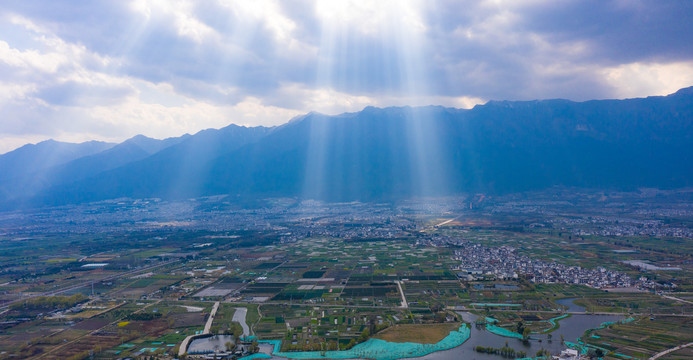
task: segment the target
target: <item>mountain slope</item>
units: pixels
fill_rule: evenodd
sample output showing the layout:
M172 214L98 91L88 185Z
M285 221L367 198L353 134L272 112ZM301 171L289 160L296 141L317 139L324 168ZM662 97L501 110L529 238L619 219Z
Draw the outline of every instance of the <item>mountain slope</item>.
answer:
M153 139L142 135L138 135L123 142L109 149L94 155L86 156L48 170L44 177L47 183L51 186L72 182L94 176L102 172L117 168L130 163L141 160L154 154L166 148L184 141L191 136L187 134L183 136L174 138L169 138L162 140Z
M494 102L466 111L436 107L410 108L366 109L359 113L336 117L310 116L282 134L217 160L205 187L207 194L217 193L302 196L340 201L384 199L423 195L443 195L464 192L510 192L544 188L558 185L569 186L629 189L642 186L676 187L693 185L693 96L677 94L672 96L616 101L594 101L581 103L559 100L524 102Z
M21 189L32 187L37 181L36 174L40 174L53 167L58 166L79 158L104 151L114 146L115 144L96 141L91 141L77 144L61 142L53 140L48 140L35 144L29 144L0 156L0 199L18 194L18 184Z
M224 128L204 130L187 138L178 144L169 147L151 156L70 184L59 185L43 192L34 200L34 204L62 204L67 198L71 202L90 201L127 196L132 197L183 197L201 192L201 178L209 174L209 164L214 158L232 151L244 145L256 142L270 132L272 128L260 127L247 128L235 125L230 125Z
M114 146L115 144L96 141L91 141L77 144L61 142L53 140L47 140L36 144L28 144L5 154L0 155L0 178L4 179L9 178L18 174L32 173L58 165L63 164L75 159L97 153L105 150Z
M524 102L495 101L467 110L438 107L366 109L360 112L331 116L312 113L277 128L260 130L230 128L214 132L213 142L200 134L149 158L77 183L54 188L35 199L37 205L98 200L125 196L174 198L221 194L245 197L274 196L297 196L338 201L391 199L423 195L441 195L469 192L501 193L560 186L630 189L638 187L681 187L693 185L693 90L683 89L669 96L638 99L590 101L578 103L565 100L528 101Z
M158 140L139 135L116 145L110 144L106 147L85 143L89 145L61 143L56 150L41 144L34 149L29 148L23 157L17 157L16 161L29 161L29 166L25 165L19 166L23 172L13 172L11 176L7 176L0 184L3 190L2 198L11 200L15 198L31 196L42 190L62 184L75 182L147 157L163 149L181 142L191 136L187 134L181 137ZM75 151L66 153L60 149L80 148L77 146L81 146L87 150L80 152ZM36 161L43 161L35 165L28 157L34 157Z

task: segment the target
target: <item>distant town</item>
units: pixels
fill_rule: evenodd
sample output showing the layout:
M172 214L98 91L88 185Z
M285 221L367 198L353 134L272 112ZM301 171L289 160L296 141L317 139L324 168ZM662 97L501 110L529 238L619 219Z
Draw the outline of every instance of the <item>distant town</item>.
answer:
M244 204L221 196L174 201L155 199L123 199L80 205L0 213L0 273L0 358L74 359L150 359L275 357L310 356L335 351L338 357L379 358L382 350L372 344L405 339L410 344L425 342L425 347L394 346L391 353L442 356L448 351L460 358L482 353L498 359L550 355L565 359L607 358L623 360L623 356L654 355L663 350L637 341L641 323L663 328L652 335L665 337L670 349L689 339L688 324L692 315L693 244L687 230L691 218L689 192L652 192L611 193L554 189L546 192L491 197L481 194L441 198L425 198L387 203L333 203L275 197Z

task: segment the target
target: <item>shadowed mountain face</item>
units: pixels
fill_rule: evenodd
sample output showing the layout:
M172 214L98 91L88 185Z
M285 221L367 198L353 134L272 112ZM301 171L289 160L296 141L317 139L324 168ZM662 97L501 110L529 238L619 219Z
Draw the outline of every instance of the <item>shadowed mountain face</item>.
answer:
M28 145L5 155L0 156L0 169L4 170L6 176L0 179L0 184L3 190L3 196L8 199L31 196L43 190L57 185L72 183L147 157L167 147L185 140L190 135L162 140L153 139L139 135L116 145L97 142L88 142L80 144L62 143L50 140L34 145ZM22 161L8 161L14 158Z
M690 186L693 181L693 96L679 94L674 96L620 101L597 101L578 103L560 100L524 102L494 102L466 111L438 107L412 108L365 109L361 112L333 117L309 115L300 122L288 125L259 142L213 161L212 174L204 188L207 194L222 193L239 194L294 195L338 201L387 199L423 195L443 195L464 192L482 192L501 193L545 188L557 185L601 188L670 187Z
M191 136L185 135L181 137L161 140L154 139L139 135L100 153L76 159L63 165L51 168L42 175L49 187L73 182L90 177L105 171L117 168L126 164L143 159L168 147L179 143Z
M95 141L91 141L77 144L60 142L52 140L48 140L35 144L28 144L8 153L0 155L0 200L19 195L24 196L32 194L34 189L40 186L43 182L42 175L48 170L65 164L77 159L99 153L111 148L116 144Z
M235 197L292 196L338 201L394 199L422 195L445 195L466 192L502 193L561 186L625 189L640 187L685 187L693 184L693 91L689 87L669 96L640 99L575 102L560 100L517 102L492 102L466 111L441 107L365 109L361 112L331 116L311 113L277 128L245 128L232 125L223 129L200 132L145 158L52 187L30 200L32 205L72 203L122 197L186 198L205 195L230 194Z
M205 130L191 136L186 136L177 143L166 147L152 155L141 159L132 160L121 166L109 169L73 182L57 185L40 193L32 199L29 205L75 203L122 197L160 197L165 198L189 196L203 192L206 179L211 176L210 168L211 160L235 150L247 144L254 143L268 133L271 129L263 127L247 128L229 124L226 128ZM14 201L12 206L27 204L24 202Z
M98 153L113 147L116 144L94 141L76 144L61 142L52 140L48 140L35 144L28 144L6 154L0 155L0 167L3 171L0 174L0 179L7 179L22 174L34 173L55 166L86 156Z

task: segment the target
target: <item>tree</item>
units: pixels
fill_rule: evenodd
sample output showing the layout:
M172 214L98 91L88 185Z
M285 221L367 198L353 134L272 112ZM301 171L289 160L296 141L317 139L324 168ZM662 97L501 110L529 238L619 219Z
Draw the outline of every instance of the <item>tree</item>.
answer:
M551 353L549 351L542 348L541 350L537 351L536 356L537 358L542 357L550 357L551 355Z
M517 333L523 334L525 327L523 321L519 321L517 325Z
M587 355L590 359L600 358L604 356L605 355L603 350L601 349L589 349Z

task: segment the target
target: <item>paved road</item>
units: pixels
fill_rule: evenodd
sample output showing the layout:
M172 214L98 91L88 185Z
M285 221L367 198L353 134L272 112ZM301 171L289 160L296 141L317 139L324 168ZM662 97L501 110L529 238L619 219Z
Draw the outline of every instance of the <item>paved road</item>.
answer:
M439 227L454 221L458 219L464 215L460 215L456 217L442 222L433 226L435 228Z
M101 278L83 282L79 284L74 285L49 291L39 294L23 297L0 305L0 309L5 309L15 303L23 301L31 298L43 296L53 296L73 290L88 286L94 283L132 275L136 273L145 271L171 264L180 260L173 260L170 261L142 268L132 270L121 273L109 275Z
M254 281L248 281L240 287L236 289L231 293L234 294L240 294L242 290L243 290L250 285L254 283ZM266 271L264 274L267 274L275 270L283 265L289 261L285 259L285 261L281 263L273 268ZM228 299L237 295L229 295L224 299ZM215 285L214 284L213 282L210 286L211 286ZM224 302L229 302L227 301L226 301Z
M397 280L398 281L395 281L398 287L399 292L401 296L402 300L401 304L401 308L408 308L408 304L405 295L401 286L401 281Z
M262 305L275 305L282 306L280 305L293 306L318 307L341 308L348 308L381 309L401 309L401 306L385 306L363 305L350 305L328 304L297 303L275 302L263 302L257 304ZM413 307L409 306L408 309L423 310L429 310L429 307ZM229 302L231 303L242 304L246 304L246 302Z
M662 297L668 299L673 300L679 302L690 304L693 304L693 302L679 298L671 296L666 295L662 295Z
M209 317L203 331L203 334L209 334L216 313L219 307L220 303L220 302L217 301L213 306Z
M540 310L527 310L515 309L507 310L493 309L489 309L490 312L513 312L511 311L526 313L546 313L553 314L558 313L576 315L607 315L630 316L654 316L677 317L693 317L693 314L686 314L664 313L652 313L648 312L644 313L634 313L612 312L571 312ZM474 310L473 306L462 309L457 310L462 311ZM477 307L476 310L480 310Z
M56 347L55 347L44 353L39 355L34 359L40 359L63 348L80 340L88 336L94 335L103 329L111 325L114 325L120 322L125 320L131 314L127 314L101 327L86 334L84 334L68 342L66 342ZM157 300L157 301L146 305L138 310L133 312L132 314L135 314L145 311L149 307L159 304L162 300Z
M213 306L208 319L203 330L202 334L209 334L214 318L220 304L220 302L216 301ZM187 351L188 346L190 341L195 337L200 335L189 335L182 341L179 350L179 356L183 356Z
M693 342L689 342L691 343L684 344L661 352L656 354L649 358L649 360L654 360L659 358L668 354L690 346L693 346Z

